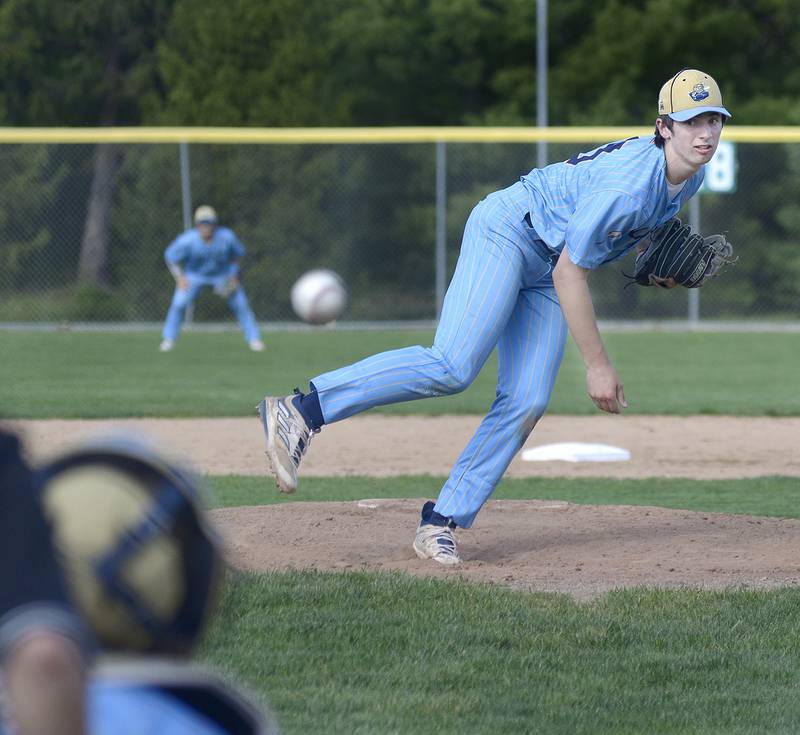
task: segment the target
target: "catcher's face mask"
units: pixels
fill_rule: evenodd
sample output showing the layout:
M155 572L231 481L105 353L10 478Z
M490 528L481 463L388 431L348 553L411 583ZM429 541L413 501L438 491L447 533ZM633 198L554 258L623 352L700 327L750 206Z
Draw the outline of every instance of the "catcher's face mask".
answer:
M52 462L39 472L38 483L45 511L53 527L54 545L62 561L71 595L104 648L112 650L156 651L163 653L188 653L198 638L218 592L223 570L220 546L201 509L195 479L135 441L122 440L89 444Z

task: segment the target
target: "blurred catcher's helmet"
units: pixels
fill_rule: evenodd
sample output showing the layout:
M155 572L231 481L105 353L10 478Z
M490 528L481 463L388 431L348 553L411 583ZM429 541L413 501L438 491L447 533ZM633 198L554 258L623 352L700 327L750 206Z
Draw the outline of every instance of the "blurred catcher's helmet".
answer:
M82 445L45 466L39 473L39 486L45 511L53 526L54 544L61 559L73 601L89 623L103 648L110 651L150 651L169 654L188 654L202 631L205 622L216 601L224 568L221 546L202 509L197 482L187 471L166 460L139 438L119 436Z

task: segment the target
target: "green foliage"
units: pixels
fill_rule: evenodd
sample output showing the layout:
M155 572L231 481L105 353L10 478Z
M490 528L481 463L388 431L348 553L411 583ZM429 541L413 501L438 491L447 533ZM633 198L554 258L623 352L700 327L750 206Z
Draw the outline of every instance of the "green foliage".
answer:
M115 3L98 0L53 12L50 0L15 0L4 4L0 20L0 36L6 48L1 112L14 124L99 122L112 102L122 123L248 126L503 124L531 124L535 119L535 5L525 0L488 3L479 0L313 1L279 0L219 4L206 0L163 0L157 3ZM719 79L744 123L798 122L800 73L773 74L774 69L793 70L799 31L797 12L783 0L720 3L693 0L591 3L586 0L562 0L549 6L550 124L636 124L653 116L655 96L659 85L682 65L708 68ZM730 28L737 28L737 44L730 44ZM125 80L115 87L114 73Z
M321 125L320 117L327 117L333 125L343 104L328 92L331 55L328 29L340 3L301 3L290 0L274 0L268 3L240 2L220 4L209 0L175 2L168 32L159 45L158 54L160 70L165 84L165 104L148 110L148 119L160 124L207 125Z
M592 602L580 604L563 595L530 594L487 585L471 585L454 580L416 579L401 574L319 573L308 571L238 575L228 592L200 655L258 691L274 710L286 735L312 732L381 734L538 732L563 735L794 732L800 728L800 704L796 695L800 664L796 620L800 610L800 593L793 588L774 592L708 592L635 589L610 593Z
M75 291L71 308L68 313L67 318L71 321L81 322L104 321L119 321L124 319L126 315L125 305L119 297L91 283L86 283L80 285Z
M0 57L0 72L4 81L0 97L0 118L4 124L38 126L137 124L141 122L139 109L142 102L160 94L153 50L156 39L163 37L173 0L125 0L84 0L79 3L56 3L51 0L10 0L0 5L0 43L5 51Z
M0 123L7 125L227 125L234 126L529 125L535 121L535 4L527 0L371 0L287 0L216 2L211 0L91 1L56 6L51 0L10 0L0 5L0 74ZM321 263L341 271L352 288L351 318L432 318L435 306L432 279L434 176L430 146L386 146L377 157L369 146L307 146L191 146L193 200L213 202L250 249L243 271L257 315L263 319L285 319L288 289L301 270ZM799 124L800 116L800 15L787 0L734 0L614 1L563 0L549 3L549 120L552 125L645 123L653 119L659 85L680 67L696 65L715 74L737 124ZM739 189L735 194L703 195L703 231L727 230L741 255L738 265L703 292L715 294L703 316L737 317L757 311L773 319L796 315L800 302L798 146L739 145ZM0 281L4 299L14 292L17 307L39 290L44 303L19 318L54 320L47 292L74 284L92 173L91 148L78 146L20 146L0 150L5 175L0 187ZM131 320L157 320L169 301L171 282L163 267L163 248L183 229L176 146L126 146L113 185L106 280L119 295ZM533 166L532 146L448 146L448 261L452 267L467 213L481 197L514 181ZM612 266L597 274L595 296L601 317L681 317L680 301L633 288L619 296L620 275ZM220 318L226 308L213 300L199 306L198 315ZM551 146L549 160L562 160L582 146Z
M53 279L53 273L43 273L39 266L53 256L55 236L47 223L67 176L66 167L56 160L53 149L42 145L0 147L0 161L4 174L0 183L0 289L28 290L34 284ZM38 196L30 196L30 191L36 191Z
M551 29L551 48L555 47L550 85L551 97L551 125L635 124L655 118L657 93L662 83L681 68L696 67L710 72L720 84L736 124L797 124L800 120L800 75L795 71L800 25L796 7L785 0L766 0L756 3L738 0L721 4L712 0L643 0L634 3L615 0L599 6L579 1L568 3L551 3L553 14ZM552 43L579 24L584 32L565 38L566 43ZM786 74L774 74L776 68L788 69ZM735 43L730 33L735 28Z
M175 5L168 34L159 47L159 59L167 93L164 109L153 109L147 117L164 124L264 125L271 126L452 124L482 115L487 105L508 103L500 97L508 88L508 65L524 70L513 75L519 82L532 82L530 58L534 35L532 6L523 0L512 0L499 5L470 0L428 2L424 0L311 2L276 0L266 3L220 3L179 0Z

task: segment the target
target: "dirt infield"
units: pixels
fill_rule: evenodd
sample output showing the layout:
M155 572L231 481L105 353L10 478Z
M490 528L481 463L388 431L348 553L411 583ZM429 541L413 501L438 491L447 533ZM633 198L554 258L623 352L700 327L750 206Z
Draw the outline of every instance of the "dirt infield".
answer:
M800 521L746 517L629 506L586 506L550 501L489 501L471 530L459 532L465 564L453 571L416 559L410 546L422 499L345 503L303 503L218 510L213 512L229 543L234 564L249 569L307 568L391 570L496 583L529 590L563 591L584 599L614 588L637 585L719 589L731 587L764 588L800 583ZM508 476L729 479L776 475L800 477L800 455L796 448L800 419L709 417L546 416L525 447L564 441L603 442L631 450L631 461L608 463L524 462L518 455L509 469ZM397 418L376 415L356 418L328 427L316 438L303 466L303 476L366 475L378 478L406 474L445 475L481 418L477 417ZM120 429L144 432L203 472L215 474L265 475L262 437L257 419L174 419L110 421L16 421L33 459L45 459L85 437ZM265 476L265 493L278 492Z

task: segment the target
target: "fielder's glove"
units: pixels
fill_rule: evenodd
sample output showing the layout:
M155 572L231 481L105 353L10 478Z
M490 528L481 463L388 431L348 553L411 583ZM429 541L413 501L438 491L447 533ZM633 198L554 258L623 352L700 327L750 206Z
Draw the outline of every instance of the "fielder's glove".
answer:
M225 280L215 285L213 289L214 293L223 298L227 298L236 291L239 285L239 280L237 275L232 275Z
M666 280L672 278L679 285L689 288L700 287L710 278L716 275L722 266L735 262L733 255L733 247L722 234L705 237L693 232L688 225L683 225L678 218L672 218L666 223L654 229L650 235L651 242L647 248L637 254L630 282L645 286L655 285L662 286Z

